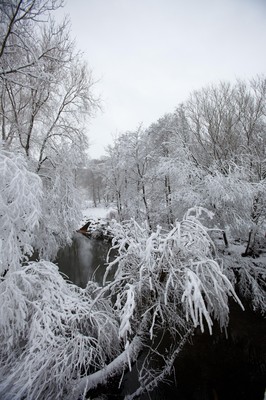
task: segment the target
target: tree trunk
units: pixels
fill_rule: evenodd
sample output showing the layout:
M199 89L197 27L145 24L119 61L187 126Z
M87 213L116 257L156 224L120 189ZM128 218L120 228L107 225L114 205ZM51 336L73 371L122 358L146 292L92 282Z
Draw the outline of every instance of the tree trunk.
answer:
M148 225L150 229L151 231L152 229L150 215L148 206L146 197L146 193L144 184L142 182L142 196L145 208L146 214Z
M169 176L167 176L166 174L164 183L165 185L165 195L167 211L167 222L170 228L173 224L174 220L172 208L171 192L171 188Z

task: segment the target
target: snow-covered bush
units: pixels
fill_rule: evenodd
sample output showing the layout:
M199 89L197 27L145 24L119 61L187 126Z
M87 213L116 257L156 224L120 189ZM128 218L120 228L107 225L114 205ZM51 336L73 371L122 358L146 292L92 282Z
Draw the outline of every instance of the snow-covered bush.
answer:
M225 255L224 258L225 273L228 277L237 287L239 294L249 305L253 310L265 316L266 310L266 260L265 255L259 258L251 259L247 257L242 257L240 252L241 246L236 246L230 249L230 255Z
M199 220L201 213L208 211L201 208L195 208L188 211L181 222L176 221L173 229L169 232L164 231L160 226L152 233L147 225L140 225L134 220L121 224L117 224L113 227L115 234L113 246L118 252L117 258L109 264L104 279L105 284L98 298L107 293L113 297L116 313L120 320L119 337L124 342L124 360L127 356L127 349L130 349L128 365L134 345L138 349L148 346L150 352L143 362L139 375L140 387L134 395L138 395L146 388L153 389L171 370L175 358L194 328L199 326L202 331L207 327L212 334L213 319L219 320L221 328L227 326L229 315L228 299L232 297L241 305L232 285L224 273L222 261L217 256L214 245L206 229ZM156 344L162 332L168 332L172 338L170 342L168 351L160 353ZM159 354L163 360L163 367L156 371L151 363L153 353ZM115 279L107 284L108 275L112 268L116 268ZM142 346L135 342L136 338L141 338ZM86 378L84 378L80 388L84 387ZM101 382L101 375L95 377ZM89 376L87 383L92 382Z
M208 233L208 229L203 226L199 219L202 212L208 211L201 208L193 208L188 211L181 222L176 221L173 229L169 232L163 231L160 225L152 234L146 226L141 226L133 220L124 225L116 225L115 247L120 253L115 260L109 264L105 278L107 278L109 270L115 265L117 266L114 281L105 287L116 293L116 307L120 315L120 335L126 343L143 313L150 313L151 319L150 335L152 338L154 325L158 320L169 327L178 326L184 315L186 320L192 323L195 327L199 326L203 332L206 323L211 334L212 331L212 318L219 320L222 327L227 325L229 309L227 301L230 296L239 302L232 285L223 272L223 264L216 254L215 247Z

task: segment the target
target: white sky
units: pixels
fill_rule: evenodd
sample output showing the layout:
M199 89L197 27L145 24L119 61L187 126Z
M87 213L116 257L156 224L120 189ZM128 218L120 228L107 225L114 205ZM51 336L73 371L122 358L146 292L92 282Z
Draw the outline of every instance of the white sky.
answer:
M266 0L66 0L66 5L59 15L69 14L72 25L72 37L76 39L77 46L84 54L95 80L99 80L95 87L95 93L101 96L103 103L103 113L99 112L91 122L89 129L90 147L91 158L97 158L104 154L104 147L112 141L112 137L122 132L136 129L140 123L147 127L168 112L173 112L180 102L185 101L191 91L221 80L233 81L237 78L251 78L258 74L266 73Z

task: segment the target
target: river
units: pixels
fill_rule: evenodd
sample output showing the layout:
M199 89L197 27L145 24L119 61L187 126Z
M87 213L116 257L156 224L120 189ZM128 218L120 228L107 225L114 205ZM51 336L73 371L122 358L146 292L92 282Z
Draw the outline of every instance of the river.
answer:
M175 371L169 379L169 384L163 383L153 392L141 396L140 400L265 400L264 395L266 384L266 329L265 318L251 311L247 303L244 313L236 304L231 304L230 321L227 332L227 338L216 325L213 336L196 332L191 341L185 347L175 363ZM105 269L106 258L110 245L100 240L90 239L78 232L74 236L72 245L60 250L57 260L60 270L68 276L70 280L81 287L85 287L88 280L93 278L101 284ZM136 386L136 371L126 374L120 390L117 389L117 384L111 385L104 392L105 400L122 400L125 394L132 392Z
M110 243L101 240L89 238L80 233L74 233L72 245L67 246L59 251L55 262L58 264L60 271L64 273L68 277L70 281L83 288L84 288L89 280L94 280L100 284L102 284L103 274L104 276L107 255L110 248Z

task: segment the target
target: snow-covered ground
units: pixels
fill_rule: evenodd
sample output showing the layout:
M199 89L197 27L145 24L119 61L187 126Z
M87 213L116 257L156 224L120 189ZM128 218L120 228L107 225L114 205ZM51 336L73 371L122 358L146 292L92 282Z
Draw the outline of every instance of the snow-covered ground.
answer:
M117 211L115 206L111 204L107 205L109 206L100 205L96 207L94 207L93 202L89 200L84 200L83 203L82 216L83 214L82 222L84 221L85 222L89 220L90 219L96 220L101 219L108 219L110 220L114 218L117 219Z
M96 220L101 219L105 219L109 208L103 205L96 207L94 207L93 202L89 200L84 200L83 198L82 207L82 222L84 222L84 223L90 219Z
M82 211L83 216L83 220L86 219L86 220L91 219L97 219L106 218L108 208L100 207L88 207Z

